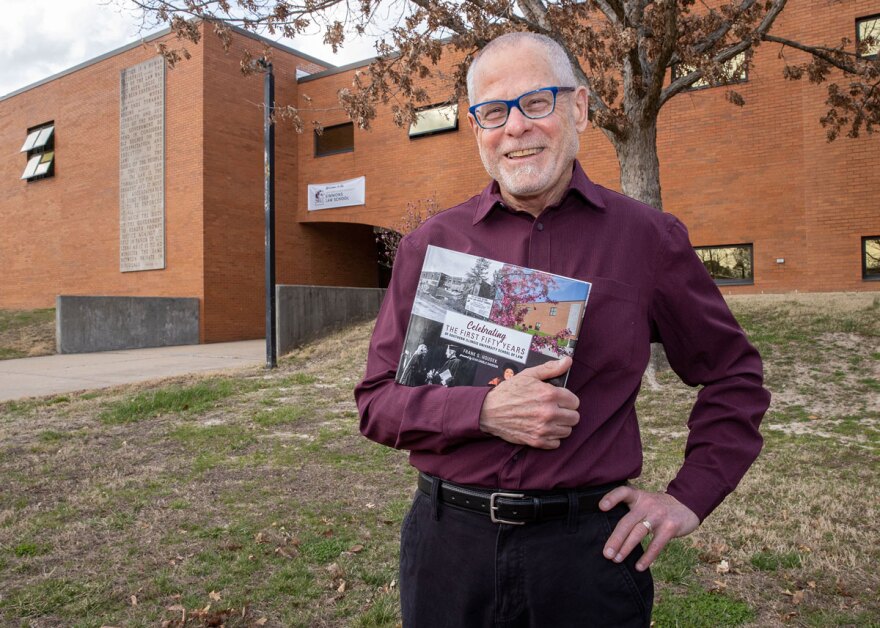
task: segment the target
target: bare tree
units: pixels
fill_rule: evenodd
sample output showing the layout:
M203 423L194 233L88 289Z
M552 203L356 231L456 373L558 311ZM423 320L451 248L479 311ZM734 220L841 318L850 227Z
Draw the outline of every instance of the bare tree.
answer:
M741 107L745 99L733 89L738 74L750 68L755 50L763 41L778 44L782 56L788 48L810 53L810 62L786 65L785 77L792 80L807 78L815 84L827 82L829 111L820 119L831 141L844 131L852 138L880 124L880 63L865 53L878 42L872 33L861 41L861 50L847 37L834 44L797 42L772 34L773 26L789 0L723 0L710 6L690 0L321 0L132 0L149 19L168 23L183 41L198 42L199 31L190 18L202 18L228 46L230 23L254 32L291 37L315 27L323 29L325 42L336 48L344 44L346 31L362 34L379 27L383 34L376 44L377 58L365 71L356 73L352 88L339 91L341 105L359 126L368 128L380 105L389 105L398 125L413 121L417 106L429 99L423 80L433 77L447 80L453 101L465 94L464 76L472 57L491 39L508 31L533 31L550 36L566 48L579 79L590 89L590 118L614 146L620 166L620 186L624 193L662 210L657 147L657 118L662 107L674 97L698 84L728 85L727 100ZM159 50L172 64L187 54L185 50L164 47ZM447 76L440 76L438 63L443 55L451 55L454 70ZM290 106L285 109L302 129L298 111ZM670 68L678 68L667 81Z

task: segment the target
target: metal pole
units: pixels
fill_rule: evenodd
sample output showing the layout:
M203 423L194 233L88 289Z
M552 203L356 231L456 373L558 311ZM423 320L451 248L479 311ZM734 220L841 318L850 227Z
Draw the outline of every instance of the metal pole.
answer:
M260 62L264 70L264 195L265 217L266 325L266 368L273 368L277 367L277 358L275 296L275 194L274 123L273 118L274 96L274 80L272 64L261 58Z

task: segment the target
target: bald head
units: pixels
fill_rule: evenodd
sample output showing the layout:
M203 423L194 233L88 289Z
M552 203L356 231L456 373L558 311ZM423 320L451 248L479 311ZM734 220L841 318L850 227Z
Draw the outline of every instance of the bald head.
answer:
M546 59L554 75L553 79L557 85L569 85L574 86L579 84L567 54L560 44L546 36L529 32L516 32L503 35L493 40L483 48L471 64L467 74L467 82L468 98L471 105L476 104L481 96L476 93L476 85L481 63L485 58L512 48L519 48L527 44L533 48Z

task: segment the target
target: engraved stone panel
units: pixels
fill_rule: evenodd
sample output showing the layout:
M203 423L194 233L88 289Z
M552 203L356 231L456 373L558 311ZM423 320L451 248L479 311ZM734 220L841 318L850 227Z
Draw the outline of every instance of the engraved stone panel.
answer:
M164 126L165 66L162 57L155 58L121 71L120 86L120 272L165 269L165 227Z

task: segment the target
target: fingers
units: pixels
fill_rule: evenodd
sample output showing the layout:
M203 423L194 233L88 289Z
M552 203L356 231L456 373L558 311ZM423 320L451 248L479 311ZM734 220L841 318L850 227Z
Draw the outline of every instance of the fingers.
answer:
M652 538L643 555L636 563L636 570L644 571L654 562L662 550L671 539L689 534L699 526L699 519L691 510L666 493L652 493L625 486L614 489L605 496L600 503L600 507L604 512L621 503L626 503L630 510L618 523L607 541L603 550L604 557L621 563L642 540L650 534Z
M572 366L572 357L566 356L560 359L548 361L542 364L524 369L514 377L521 376L532 377L543 381L557 377L565 373Z
M654 562L666 545L673 537L664 531L662 531L654 535L643 555L636 563L636 569L639 571L644 571Z
M633 501L637 498L637 490L629 486L619 486L614 489L604 496L600 503L600 509L607 512L623 501L629 503Z
M604 556L616 562L621 562L644 537L648 531L646 527L639 524L639 515L633 510L633 506L638 500L639 494L638 490L627 486L621 486L614 489L602 498L600 505L600 509L607 512L621 503L627 503L630 507L630 511L618 523L605 545L603 552ZM641 530L636 527L638 524Z
M555 449L561 445L561 441L568 437L579 420L577 411L546 407L533 408L521 407L508 411L504 408L492 408L485 405L480 417L480 426L482 430L515 444L521 444L540 449Z
M626 536L616 552L611 548L606 546L604 553L606 557L621 563L649 535L653 535L646 551L636 563L636 568L639 572L647 569L672 537L667 526L661 527L659 531L654 531L654 524L648 519L631 518L625 521L626 517L619 522L615 532ZM645 525L646 520L650 526Z
M482 430L515 444L520 444L541 449L555 449L561 445L561 441L568 437L581 418L578 412L579 398L570 391L550 384L542 380L558 376L571 366L571 358L567 357L525 369L510 379L501 382L486 395L480 415L480 426Z
M555 449L561 445L561 441L569 436L580 419L577 409L577 397L571 393L531 377L520 378L516 377L500 383L488 393L484 400L480 415L480 426L482 430L515 444L520 444L541 449Z
M554 360L532 367L524 369L509 380L501 381L498 387L504 390L506 395L514 395L518 394L538 401L556 404L560 408L575 410L579 407L580 400L575 394L564 388L545 383L545 380L560 376L572 366L572 359L567 356L558 360Z

